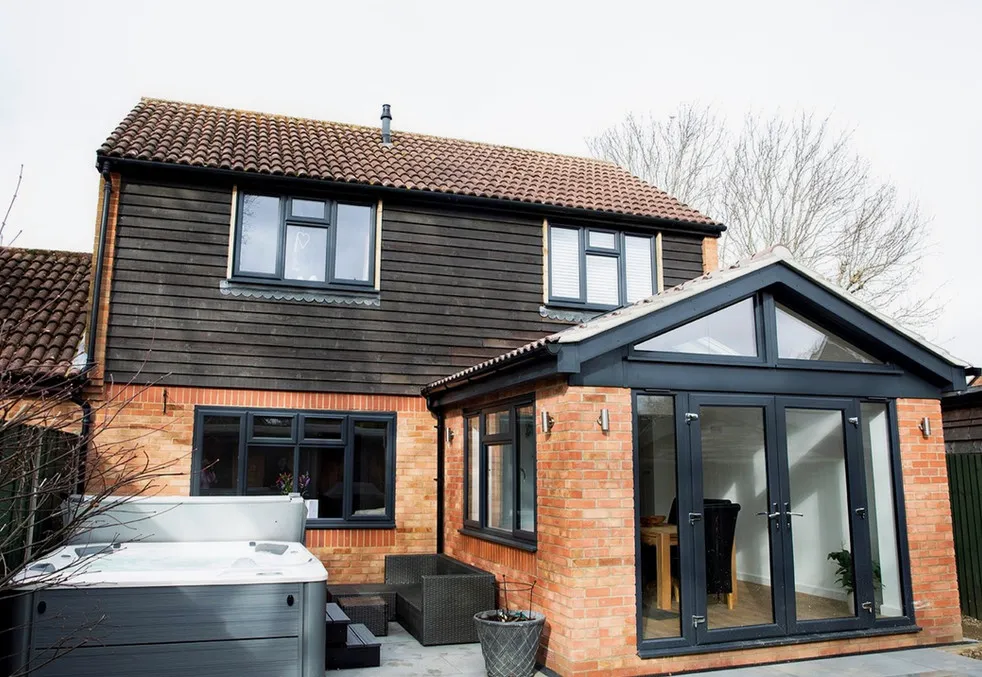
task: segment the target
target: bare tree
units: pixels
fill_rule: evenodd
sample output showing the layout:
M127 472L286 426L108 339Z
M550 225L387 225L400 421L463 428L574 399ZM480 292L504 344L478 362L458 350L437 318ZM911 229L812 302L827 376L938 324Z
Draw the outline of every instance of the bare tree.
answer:
M156 462L142 449L141 440L159 429L133 431L116 420L149 385L92 388L88 377L94 370L94 364L70 373L65 365L32 367L7 359L0 362L0 600L10 600L31 591L65 583L104 553L88 552L68 570L32 572L26 589L23 575L31 563L68 543L79 542L99 516L133 498L156 493L175 472L174 461ZM5 356L16 353L18 338L31 332L36 325L44 326L69 293L83 281L75 279L60 293L52 292L23 313L0 317L0 349ZM17 675L28 674L76 647L101 619L91 619L91 627L67 628L64 640L38 664L13 672ZM85 492L87 501L69 501L70 495ZM0 667L11 657L0 654ZM3 627L0 634L20 629ZM17 198L16 188L7 215ZM81 268L75 275L88 274Z
M22 231L17 231L10 241L5 243L4 239L9 217L18 196L19 191L23 178L23 164L21 164L19 170L18 178L11 198L3 218L0 222L0 246L11 245L15 242L20 235Z
M835 131L829 119L803 113L792 117L748 115L736 130L711 108L683 105L666 119L629 114L621 123L586 141L594 155L615 163L727 225L719 253L725 264L779 243L788 246L800 260L880 310L910 325L923 326L933 321L941 309L934 295L918 293L919 267L927 250L928 224L914 201L901 198L895 185L875 178L869 162L853 150L850 132Z

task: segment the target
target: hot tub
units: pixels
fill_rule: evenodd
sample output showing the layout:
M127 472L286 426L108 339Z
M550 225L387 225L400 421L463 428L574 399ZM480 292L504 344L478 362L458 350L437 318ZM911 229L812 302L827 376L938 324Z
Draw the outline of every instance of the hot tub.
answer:
M325 590L326 570L300 542L276 540L228 541L190 541L156 540L152 518L139 520L142 537L131 541L88 542L69 545L30 565L20 581L23 594L15 599L15 627L27 629L18 636L16 651L21 665L29 661L36 674L45 677L103 677L113 675L193 676L198 675L322 677L324 672ZM237 511L250 512L254 531L260 535L302 534L304 507L302 499L286 506L222 504L222 520L233 519ZM180 516L172 506L163 511L168 528L187 519L216 516L214 501L209 511L197 505ZM252 511L264 509L279 514L266 529ZM111 520L88 533L103 536L112 529ZM300 518L300 528L284 523L283 514ZM241 536L240 529L231 526L226 532ZM187 531L200 535L200 523Z

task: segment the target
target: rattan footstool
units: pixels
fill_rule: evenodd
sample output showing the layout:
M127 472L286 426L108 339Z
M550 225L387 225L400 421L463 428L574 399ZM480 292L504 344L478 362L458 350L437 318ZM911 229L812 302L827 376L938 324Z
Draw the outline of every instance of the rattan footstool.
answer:
M387 610L387 602L380 596L344 596L337 598L337 603L353 623L363 623L374 636L384 636L388 635Z

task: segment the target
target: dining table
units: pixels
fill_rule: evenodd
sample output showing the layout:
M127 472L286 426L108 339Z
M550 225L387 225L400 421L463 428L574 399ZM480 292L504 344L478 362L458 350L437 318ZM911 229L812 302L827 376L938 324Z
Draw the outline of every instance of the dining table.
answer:
M678 526L674 524L663 523L655 526L641 527L641 540L644 545L654 546L656 550L656 600L657 608L664 610L672 610L672 587L670 551L671 547L678 545ZM737 600L736 560L735 555L736 546L735 541L731 553L731 592L725 595L728 608L733 609Z

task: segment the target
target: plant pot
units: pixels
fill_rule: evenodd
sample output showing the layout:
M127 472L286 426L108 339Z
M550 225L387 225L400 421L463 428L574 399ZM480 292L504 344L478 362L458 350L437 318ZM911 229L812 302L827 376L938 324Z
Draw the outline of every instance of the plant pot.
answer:
M531 677L535 671L535 660L545 619L543 614L532 612L530 620L510 622L495 621L498 612L493 610L476 613L474 618L485 661L487 677Z

